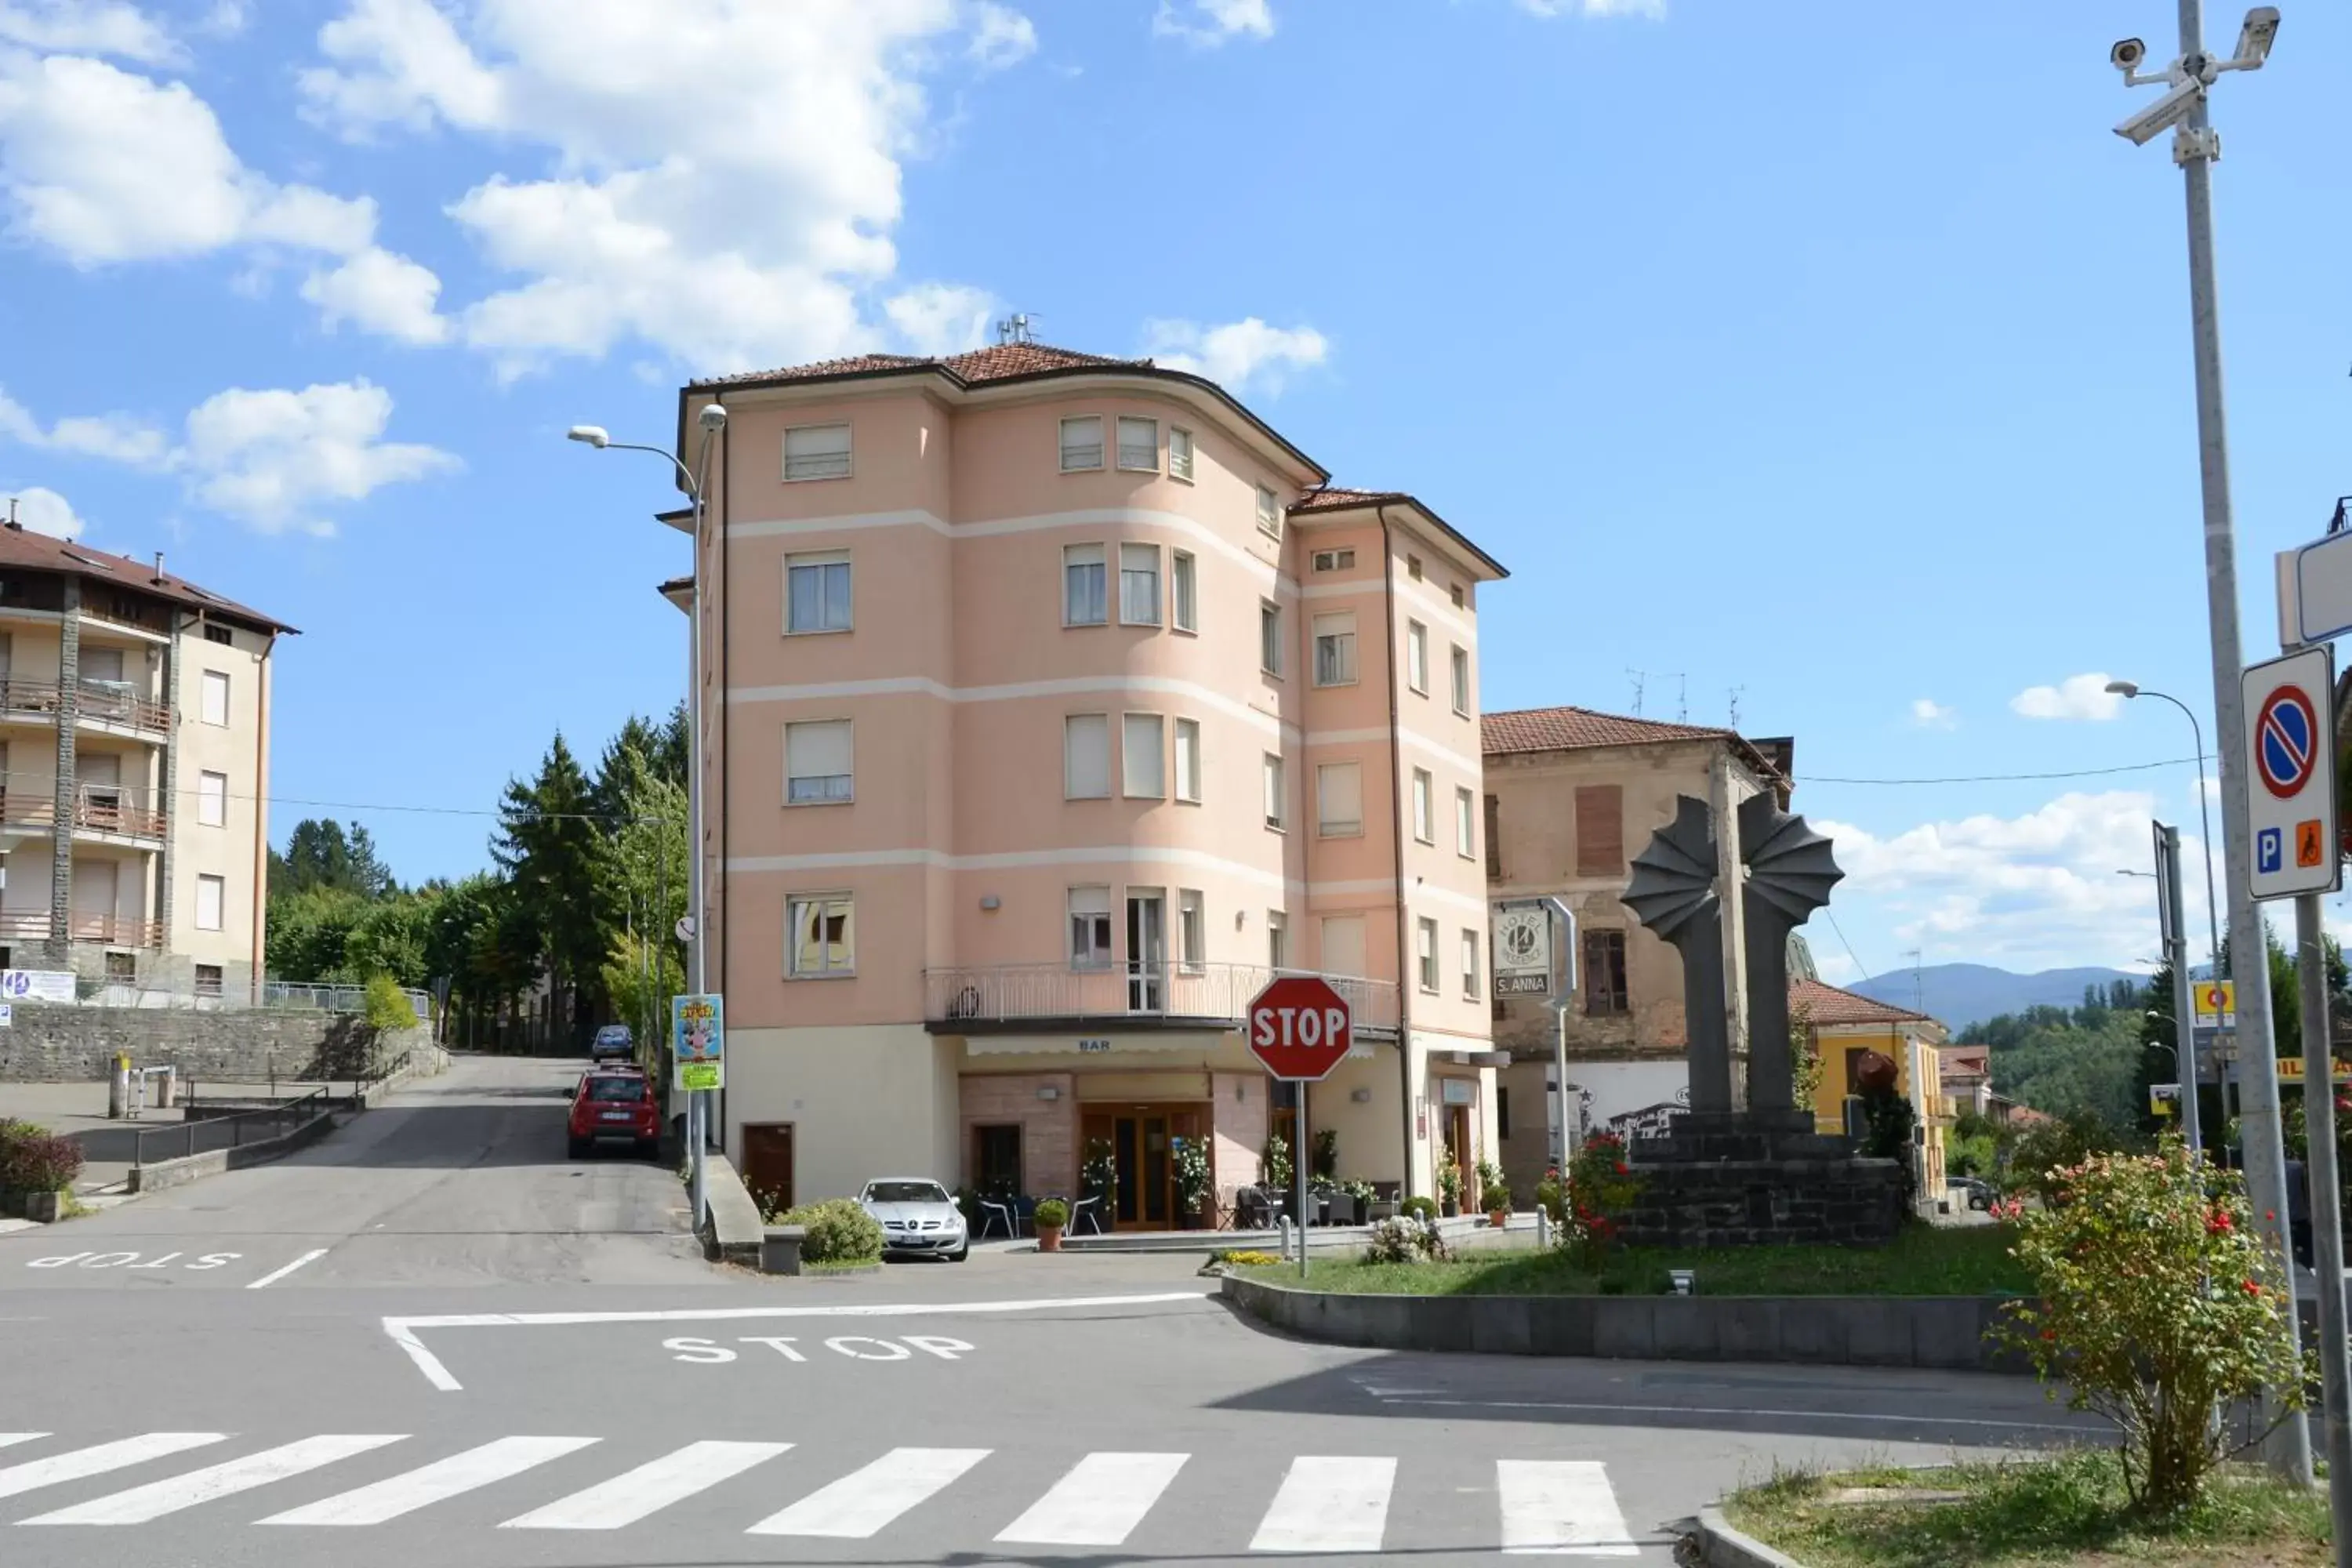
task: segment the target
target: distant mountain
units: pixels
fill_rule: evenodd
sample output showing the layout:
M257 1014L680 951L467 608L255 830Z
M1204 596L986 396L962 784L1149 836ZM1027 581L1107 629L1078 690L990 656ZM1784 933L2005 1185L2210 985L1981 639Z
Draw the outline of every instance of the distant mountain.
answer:
M2118 979L2144 983L2146 977L2108 967L2063 968L2026 975L1980 964L1951 963L1891 972L1845 988L1873 999L1925 1012L1957 1032L1982 1019L2039 1005L2074 1006L2081 1004L2086 985L2106 986Z

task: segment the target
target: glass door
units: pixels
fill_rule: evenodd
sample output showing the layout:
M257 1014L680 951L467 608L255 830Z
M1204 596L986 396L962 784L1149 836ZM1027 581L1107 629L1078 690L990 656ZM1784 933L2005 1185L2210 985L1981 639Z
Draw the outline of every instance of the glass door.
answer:
M1127 902L1127 948L1129 966L1129 1009L1132 1012L1160 1013L1166 1010L1166 910L1164 894L1159 889L1130 889Z

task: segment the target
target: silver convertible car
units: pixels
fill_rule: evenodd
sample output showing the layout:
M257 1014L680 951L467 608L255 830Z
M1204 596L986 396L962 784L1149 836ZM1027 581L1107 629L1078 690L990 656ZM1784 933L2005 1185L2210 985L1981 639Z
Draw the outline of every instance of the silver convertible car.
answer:
M940 1256L960 1263L968 1256L970 1246L965 1218L949 1194L935 1181L918 1178L883 1178L869 1182L860 1194L858 1203L882 1225L885 1237L885 1256Z

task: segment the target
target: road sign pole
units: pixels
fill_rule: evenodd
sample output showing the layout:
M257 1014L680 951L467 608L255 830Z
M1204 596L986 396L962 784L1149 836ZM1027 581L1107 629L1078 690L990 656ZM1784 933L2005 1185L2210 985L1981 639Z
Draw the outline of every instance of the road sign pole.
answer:
M2167 957L2172 968L2176 1028L2176 1074L2181 1081L2183 1133L2193 1162L2202 1163L2201 1124L2191 982L2189 978L2179 831L2172 826L2158 825L2164 879L2158 890L2166 909L2163 923L2168 944Z
M2347 1361L2344 1264L2336 1138L2334 1072L2320 897L2305 893L2294 900L2303 1049L2305 1063L2304 1099L2309 1147L2305 1171L2318 1293L2320 1352L2324 1405L2323 1436L2328 1468L2335 1560L2340 1568L2352 1563L2352 1417L2347 1417L2347 1396L2352 1394L2352 1362ZM2294 1263L2290 1254L2286 1269L2291 1295Z
M1297 1132L1294 1154L1297 1199L1299 1274L1303 1282L1308 1278L1307 1216L1309 1148L1307 1112L1309 1083L1304 1079L1297 1081Z

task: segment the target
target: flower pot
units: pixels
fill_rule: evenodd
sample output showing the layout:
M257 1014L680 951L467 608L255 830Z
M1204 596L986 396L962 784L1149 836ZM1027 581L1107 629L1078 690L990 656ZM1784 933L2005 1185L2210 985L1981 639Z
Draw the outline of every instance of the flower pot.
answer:
M1508 1211L1501 1208L1488 1211L1487 1218L1490 1228L1500 1230L1507 1226L1509 1215Z
M1440 1211L1442 1217L1457 1217L1460 1211L1458 1200L1451 1196L1441 1199Z
M56 1223L64 1217L65 1193L61 1191L36 1191L24 1194L25 1216L37 1223Z
M1059 1252L1062 1248L1063 1228L1059 1226L1038 1226L1036 1234L1040 1252Z

